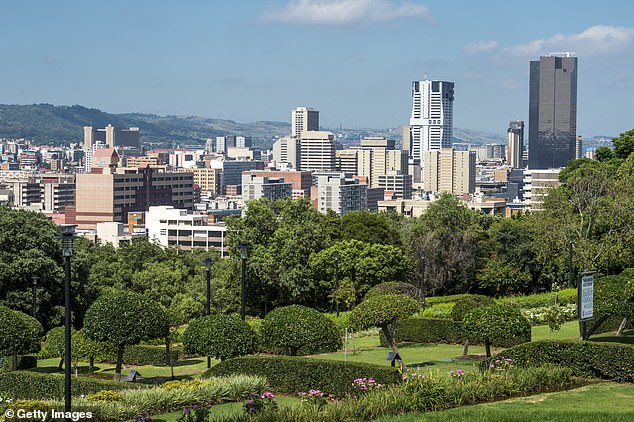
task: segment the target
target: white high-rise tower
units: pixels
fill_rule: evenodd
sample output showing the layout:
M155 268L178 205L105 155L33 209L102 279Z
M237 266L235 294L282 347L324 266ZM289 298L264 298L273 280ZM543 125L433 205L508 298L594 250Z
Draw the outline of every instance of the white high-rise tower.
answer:
M454 82L422 80L424 81L414 81L412 85L412 111L410 121L410 156L419 163L423 163L423 152L428 151L439 151L443 148L451 148L453 131L453 112Z

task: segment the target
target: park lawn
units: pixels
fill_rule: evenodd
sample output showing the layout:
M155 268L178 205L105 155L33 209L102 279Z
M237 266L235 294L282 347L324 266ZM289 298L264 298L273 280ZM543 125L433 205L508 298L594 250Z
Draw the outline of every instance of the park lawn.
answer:
M580 339L579 322L577 321L570 321L562 324L559 330L551 331L548 325L540 325L532 327L531 339L532 341L547 340L569 340Z
M422 414L410 414L380 419L381 422L435 422L452 421L487 422L491 421L502 422L543 422L547 421L558 422L628 422L634 420L634 385L630 383L599 382L572 390L550 393L546 393L496 402L462 407L445 411Z
M125 369L122 369L122 376L126 376L133 369L139 372L144 382L151 383L168 381L171 377L171 369L167 366L159 366L149 365L141 366L125 365ZM197 378L206 371L206 358L191 358L179 360L174 362L174 376L179 379ZM38 360L38 367L30 370L37 372L52 373L58 372L63 374L63 371L58 371L59 358L53 358L51 359L42 359ZM114 375L115 365L107 363L96 363L94 375L96 378L107 379L112 379ZM80 361L78 365L78 374L88 374L88 363ZM220 361L212 359L212 366Z

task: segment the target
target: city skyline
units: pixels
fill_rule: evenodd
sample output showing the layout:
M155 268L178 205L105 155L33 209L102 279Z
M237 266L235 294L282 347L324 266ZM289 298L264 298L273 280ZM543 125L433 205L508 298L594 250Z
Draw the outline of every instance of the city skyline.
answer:
M579 59L577 132L585 138L597 135L615 136L631 127L629 112L634 105L632 67L634 59L634 30L628 18L634 10L632 2L616 1L608 5L591 3L535 1L523 9L501 1L452 5L437 1L359 0L279 0L254 2L190 2L176 5L166 1L112 2L97 4L75 1L57 3L30 1L5 3L2 8L5 23L0 50L4 65L0 70L0 104L52 103L58 105L80 104L113 113L132 112L204 116L246 122L259 120L288 121L288 110L304 105L320 110L322 127L395 128L408 123L411 107L411 82L424 79L455 82L454 127L504 134L510 120L528 120L529 62L552 52L574 52Z

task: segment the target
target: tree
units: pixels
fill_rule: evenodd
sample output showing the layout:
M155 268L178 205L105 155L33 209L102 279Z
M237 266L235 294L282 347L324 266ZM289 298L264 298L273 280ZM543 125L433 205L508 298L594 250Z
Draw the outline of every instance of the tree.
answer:
M91 305L86 313L84 329L87 337L92 340L109 343L117 348L117 361L114 379L120 380L123 361L124 346L137 344L141 341L168 336L169 323L166 315L161 305L137 293L121 291L115 291L100 297Z
M478 274L478 279L480 287L497 296L501 296L513 293L529 293L532 279L529 271L518 266L514 263L506 262L496 256L487 260L485 266Z
M523 316L519 310L505 305L494 304L492 305L478 307L467 313L464 317L463 322L465 330L474 338L485 342L486 356L490 358L491 354L490 346L493 344L517 344L520 342L530 341L531 335L531 329L529 321Z
M341 234L342 240L357 240L365 243L389 245L401 247L403 243L401 237L399 229L389 218L387 213L379 213L367 211L355 211L344 214L341 218L342 233Z
M41 346L41 338L43 333L43 329L40 323L34 318L27 315L21 312L13 310L3 306L0 306L0 337L0 354L12 356L12 370L17 370L17 356L21 354L34 353L39 351Z
M414 260L418 263L418 267L422 270L421 260L424 259L424 264L426 288L431 295L469 292L475 286L475 275L480 259L488 255L486 230L479 224L484 221L488 223L487 218L476 218L476 214L470 210L455 197L448 194L443 194L431 204L423 215L412 222L408 242Z
M397 294L408 296L420 302L422 298L420 289L413 285L409 283L401 282L385 282L377 285L371 288L365 295L365 299L378 295L393 294Z
M462 323L466 314L481 306L493 305L495 302L492 298L482 295L468 295L457 300L451 312L451 318L455 321ZM463 352L464 357L468 355L469 340L468 336L466 337Z
M634 128L620 134L620 136L612 140L614 147L614 155L618 158L623 159L627 159L634 151Z
M350 315L350 321L352 326L356 329L361 330L373 327L377 327L381 329L392 351L398 355L398 349L395 342L394 335L395 326L398 319L406 318L410 316L421 309L421 304L413 298L403 295L376 295L364 301L353 309ZM400 357L399 362L402 367L405 368L405 362Z
M594 321L587 334L588 337L597 331L604 322L611 316L617 316L626 319L630 319L634 318L634 293L631 289L634 284L634 268L624 270L622 274L595 278L593 306ZM618 330L622 332L622 328Z
M209 315L191 321L184 334L183 342L186 353L190 353L213 357L222 360L254 353L258 350L258 340L257 335L250 325L235 315Z
M272 346L283 350L285 354L292 356L315 353L333 352L342 347L342 340L334 322L318 311L301 305L292 305L275 309L265 316L262 326L262 337L267 346Z

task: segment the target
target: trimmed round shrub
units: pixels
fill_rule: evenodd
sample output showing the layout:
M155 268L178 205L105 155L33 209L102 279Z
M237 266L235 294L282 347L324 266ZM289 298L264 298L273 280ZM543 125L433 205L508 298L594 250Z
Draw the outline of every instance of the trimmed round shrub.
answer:
M39 351L41 346L41 340L43 333L43 327L36 319L19 311L13 310L0 305L0 355L13 356L14 358L21 354L35 353ZM16 369L17 360L13 358L12 369Z
M490 345L509 346L530 341L531 337L531 327L529 321L523 316L519 310L504 305L494 304L493 305L481 306L472 310L465 315L463 321L466 332L470 338L476 338L485 342L487 357L490 357Z
M258 337L253 328L246 322L234 315L209 315L191 321L183 336L183 341L186 354L187 353L209 356L222 360L254 353L258 350Z
M341 337L334 322L321 313L314 309L299 305L291 305L284 307L276 308L266 316L262 325L262 336L267 347L271 346L280 350L284 354L292 356L318 353L333 352L339 350L343 345Z
M420 289L412 284L403 282L385 282L377 285L373 287L365 294L365 300L378 295L388 295L392 294L408 296L416 300L420 301L421 299Z
M481 306L491 305L495 303L494 299L487 296L481 295L468 295L457 300L451 311L451 318L455 321L462 321L467 313Z

